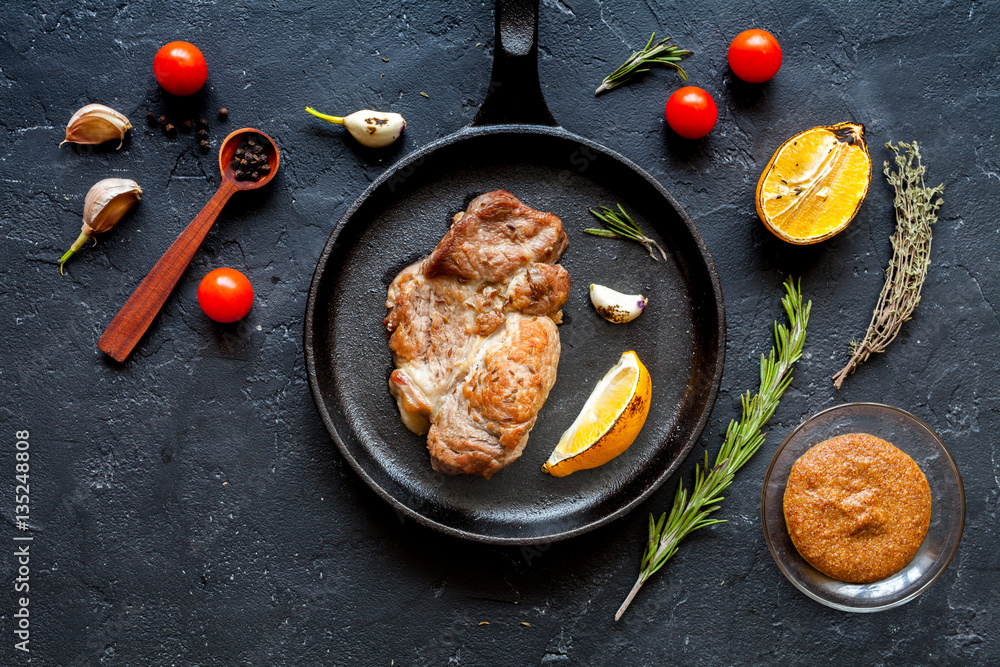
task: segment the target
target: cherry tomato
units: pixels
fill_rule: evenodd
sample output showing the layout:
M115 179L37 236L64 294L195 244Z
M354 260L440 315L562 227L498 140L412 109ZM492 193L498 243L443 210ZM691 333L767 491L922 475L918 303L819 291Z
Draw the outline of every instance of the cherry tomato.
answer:
M231 323L241 319L249 312L253 301L253 289L248 279L240 271L230 268L219 268L210 272L202 279L198 289L198 302L204 313L214 321L222 323Z
M741 33L732 41L728 51L728 62L733 72L742 80L751 83L762 83L772 78L779 71L782 61L782 52L777 40L772 34L766 31L752 28Z
M679 135L688 139L697 139L705 136L712 130L716 123L718 115L717 107L712 97L703 89L692 86L687 86L679 89L673 93L666 103L665 114L668 125Z
M180 96L190 95L201 89L206 82L207 74L207 67L205 59L199 49L192 44L182 41L174 41L163 46L157 53L154 59L154 75L160 85L169 93Z

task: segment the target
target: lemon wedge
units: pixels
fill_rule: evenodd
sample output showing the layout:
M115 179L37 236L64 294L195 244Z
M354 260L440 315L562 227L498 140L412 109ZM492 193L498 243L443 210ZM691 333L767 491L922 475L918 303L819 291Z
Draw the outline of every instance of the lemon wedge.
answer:
M651 377L633 350L623 353L619 361L600 381L591 394L574 422L563 434L542 470L550 475L561 477L580 470L595 468L615 458L627 449L638 435L647 417L651 399Z

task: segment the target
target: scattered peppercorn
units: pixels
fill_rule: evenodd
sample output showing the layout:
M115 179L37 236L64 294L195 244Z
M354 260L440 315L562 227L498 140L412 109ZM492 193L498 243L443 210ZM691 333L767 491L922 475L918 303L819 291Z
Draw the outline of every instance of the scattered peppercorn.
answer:
M228 116L228 109L223 107L218 110L218 117L220 121L226 121Z
M157 124L157 120L156 115L152 112L147 112L146 116L147 124L151 127L155 127Z
M164 129L165 133L166 131L167 136L173 138L176 134L176 127L171 123L167 123Z
M157 122L161 128L165 128L168 123L168 120L165 115L160 115L157 120Z
M210 143L206 140L201 140L199 143L199 148L202 153L208 153L210 149Z
M199 129L202 129L207 130L209 126L208 121L204 118L203 117L199 119L198 124Z
M206 140L208 137L208 131L204 129L199 129L196 134L197 138L200 140Z
M184 132L189 132L192 128L192 124L191 120L187 119L188 120L184 120L180 127L180 129Z

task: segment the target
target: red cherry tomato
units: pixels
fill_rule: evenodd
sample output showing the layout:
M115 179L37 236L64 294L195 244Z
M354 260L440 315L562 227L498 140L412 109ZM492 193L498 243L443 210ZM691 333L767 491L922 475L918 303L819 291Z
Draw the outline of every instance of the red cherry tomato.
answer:
M198 289L198 302L205 314L214 321L222 323L231 323L241 319L249 312L253 301L253 289L248 279L240 271L230 268L218 268L208 273L202 280Z
M779 71L782 61L782 52L777 40L772 34L766 31L752 28L741 33L732 41L728 51L728 62L733 72L742 80L751 83L762 83L772 78Z
M169 93L180 96L190 95L201 89L206 82L207 74L207 67L205 59L199 49L192 44L182 41L174 41L163 46L157 53L154 59L154 75L160 85Z
M707 92L700 88L692 86L687 86L679 89L673 93L666 103L665 114L668 125L679 135L688 139L697 139L705 136L712 130L716 123L718 115L717 107L713 99Z

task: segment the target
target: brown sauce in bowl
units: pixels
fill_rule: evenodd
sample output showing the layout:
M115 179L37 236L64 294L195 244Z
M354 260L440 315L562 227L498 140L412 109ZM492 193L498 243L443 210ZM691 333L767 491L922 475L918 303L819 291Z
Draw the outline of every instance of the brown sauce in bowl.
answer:
M803 558L819 571L835 579L851 583L870 583L888 577L903 568L917 552L928 530L931 510L931 495L926 477L912 458L888 442L872 435L857 433L836 437L813 446L794 463L788 479L783 502L785 519L792 542Z

